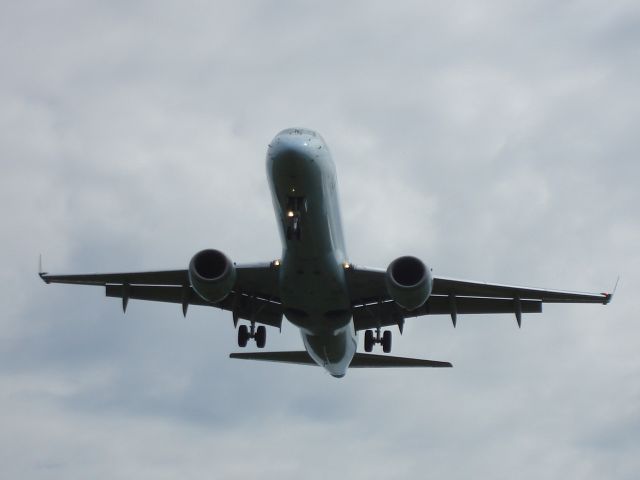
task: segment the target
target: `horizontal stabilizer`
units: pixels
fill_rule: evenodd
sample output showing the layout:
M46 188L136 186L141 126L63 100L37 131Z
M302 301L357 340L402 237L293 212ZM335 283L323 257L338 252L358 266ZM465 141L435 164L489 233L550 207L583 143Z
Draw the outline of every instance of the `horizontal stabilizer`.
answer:
M306 351L281 351L279 352L261 352L239 353L231 353L230 358L250 360L266 361L310 365L317 365L308 354Z
M397 367L452 367L451 363L447 362L382 355L360 353L356 353L350 365L350 368L374 368ZM250 360L254 360L309 365L317 365L306 351L282 351L280 352L264 352L234 353L230 354L230 358Z
M398 367L434 367L438 368L443 367L452 367L452 364L448 362L402 357L383 355L360 353L356 353L350 365L350 368L375 368Z

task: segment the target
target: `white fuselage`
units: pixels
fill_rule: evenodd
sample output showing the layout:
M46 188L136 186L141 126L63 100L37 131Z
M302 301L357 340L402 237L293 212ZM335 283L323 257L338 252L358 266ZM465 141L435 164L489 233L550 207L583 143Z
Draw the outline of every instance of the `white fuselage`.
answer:
M281 299L286 318L300 329L305 347L312 359L333 375L339 377L344 375L356 351L357 339L352 320L351 307L344 271L348 266L337 194L336 170L329 151L322 137L315 132L304 129L288 129L279 133L269 145L267 156L267 171L283 247L279 278Z

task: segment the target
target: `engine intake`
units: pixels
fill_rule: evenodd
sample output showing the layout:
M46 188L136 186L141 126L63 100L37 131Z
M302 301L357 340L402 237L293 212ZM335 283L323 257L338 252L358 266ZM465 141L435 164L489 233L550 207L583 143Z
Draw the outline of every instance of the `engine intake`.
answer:
M392 299L400 306L408 310L414 310L420 307L426 302L432 291L433 281L430 269L418 258L411 256L402 256L391 262L387 269L386 280L386 284L388 292Z
M236 272L234 264L220 251L212 249L206 249L195 254L191 260L189 266L189 278L192 286L196 293L206 301L214 303L224 300L229 294L234 286L236 278Z

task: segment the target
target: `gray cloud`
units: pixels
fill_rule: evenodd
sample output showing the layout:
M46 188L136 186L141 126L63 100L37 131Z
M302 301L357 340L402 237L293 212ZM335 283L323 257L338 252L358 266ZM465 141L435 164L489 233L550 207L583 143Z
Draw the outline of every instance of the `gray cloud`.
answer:
M0 326L0 476L8 478L160 478L216 476L231 478L421 477L636 478L640 403L637 311L633 296L640 270L638 208L638 42L640 11L633 2L613 2L604 10L599 2L454 3L440 6L411 2L393 6L387 2L318 3L310 2L69 2L24 2L0 6L0 127L3 311ZM527 315L520 331L511 316L462 317L455 331L448 318L430 317L408 322L404 336L394 338L394 353L454 362L450 371L354 371L338 382L318 369L233 362L226 357L236 343L230 317L222 312L193 307L185 320L178 307L131 302L127 315L99 289L42 285L35 275L38 253L44 253L46 269L64 272L181 268L198 249L214 245L241 262L276 258L281 253L264 172L265 145L281 129L294 124L318 129L328 142L336 161L349 252L353 262L380 267L404 252L419 255L443 275L580 290L608 289L622 275L618 296L610 307L550 305L542 316ZM269 331L269 349L299 349L297 330L287 323L281 334Z

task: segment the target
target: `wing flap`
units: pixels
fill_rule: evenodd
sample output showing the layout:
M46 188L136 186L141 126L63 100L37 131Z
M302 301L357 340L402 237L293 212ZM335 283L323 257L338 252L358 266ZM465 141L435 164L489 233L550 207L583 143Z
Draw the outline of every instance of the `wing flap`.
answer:
M194 292L191 287L164 286L156 285L134 285L127 287L128 292L127 296L131 299L175 303L182 303L185 299L189 304L196 305L204 305L215 306L217 305L205 301ZM125 287L122 285L106 285L106 297L123 298Z
M404 310L391 301L357 307L353 309L354 326L357 331L386 326L397 325L405 318L426 315L452 315L454 306L450 298L441 296L431 296L423 306L413 311ZM455 297L455 314L492 314L515 313L517 308L513 299L506 299L463 297ZM542 302L538 300L520 300L522 313L540 313L542 309Z
M256 322L280 328L283 314L281 304L263 299L233 292L221 302L211 303L204 300L189 287L135 285L127 287L127 295L129 299L165 302L180 304L186 303L192 305L211 306L234 312L238 318ZM125 287L122 285L106 285L106 296L119 298L123 298Z

